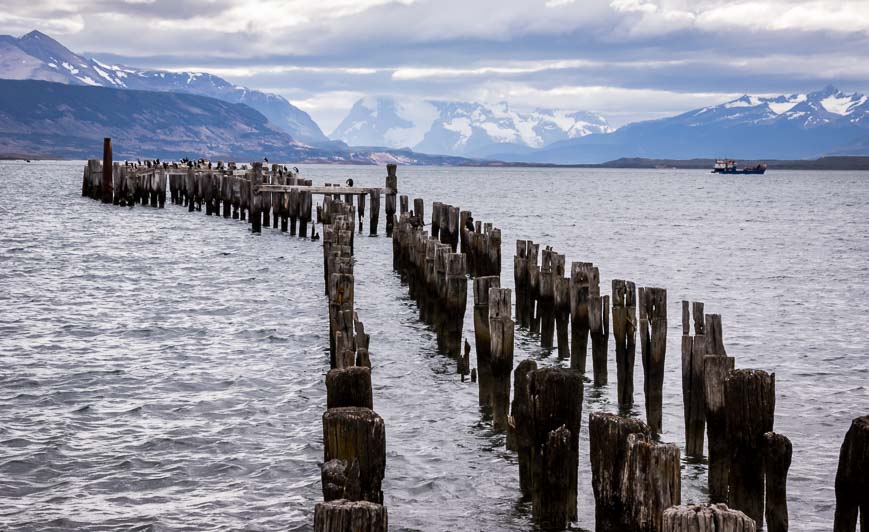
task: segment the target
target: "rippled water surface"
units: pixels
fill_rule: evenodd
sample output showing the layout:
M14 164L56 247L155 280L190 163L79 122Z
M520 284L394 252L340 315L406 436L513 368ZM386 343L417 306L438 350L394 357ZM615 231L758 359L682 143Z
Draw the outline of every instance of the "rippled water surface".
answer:
M137 528L162 530L311 529L313 506L321 497L317 460L322 460L321 416L325 408L324 374L328 369L327 307L322 292L322 252L319 244L268 229L254 237L243 223L167 205L165 209L112 207L80 197L81 162L0 162L0 528L110 530ZM567 254L567 261L590 260L600 266L602 290L607 293L612 277L668 288L670 324L664 393L664 439L684 447L680 375L680 299L705 301L707 312L722 313L726 346L738 365L777 373L776 430L792 438L794 452L788 487L793 530L818 531L831 528L838 449L852 417L869 413L869 179L865 173L772 171L764 177L712 176L704 171L420 168L399 167L399 190L413 197L452 203L503 229L503 286L513 286L512 258L515 238L529 238ZM387 423L386 499L392 530L522 530L530 528L530 507L519 498L516 460L478 405L476 385L459 382L453 361L437 353L434 333L418 320L418 311L391 265L391 241L383 237L356 239L356 307L371 336L375 408ZM580 463L579 528L594 528L587 434L588 412L616 410L614 351L610 343L610 386L586 387ZM383 168L309 166L301 170L316 183L352 178L364 186L382 186ZM705 498L705 465L683 463L683 502ZM539 348L539 339L518 330L515 361L534 356L543 365L559 364L555 354ZM643 413L641 369L637 368L635 411ZM473 344L472 318L467 312L464 332Z

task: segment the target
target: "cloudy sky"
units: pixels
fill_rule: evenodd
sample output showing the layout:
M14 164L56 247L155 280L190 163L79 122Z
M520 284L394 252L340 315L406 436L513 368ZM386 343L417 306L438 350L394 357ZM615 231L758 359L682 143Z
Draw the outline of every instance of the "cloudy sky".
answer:
M482 0L305 0L301 1L195 0L75 0L65 3L41 0L5 0L0 19L1 32L18 36L35 28L53 36L72 49L106 61L144 67L209 71L242 85L279 93L311 114L328 135L356 99L364 95L387 94L405 98L436 98L494 102L505 101L518 108L553 107L598 111L615 124L663 116L722 101L743 93L775 94L815 90L831 82L844 90L869 90L869 1L581 0L498 1Z

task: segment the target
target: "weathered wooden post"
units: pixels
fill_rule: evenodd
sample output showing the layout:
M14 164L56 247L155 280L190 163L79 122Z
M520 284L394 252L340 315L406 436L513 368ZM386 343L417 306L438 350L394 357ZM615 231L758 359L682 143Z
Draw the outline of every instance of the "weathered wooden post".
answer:
M111 204L113 201L113 190L112 186L113 182L112 176L113 168L112 143L111 138L104 138L103 151L102 179L101 182L101 193L102 203L106 203Z
M539 279L539 300L540 322L540 331L541 347L548 348L553 347L554 333L555 326L554 305L553 259L559 255L547 245L541 253L541 261Z
M644 386L647 422L654 433L659 434L662 429L662 410L664 367L666 349L667 327L667 293L665 288L639 288L638 294L640 303L640 330L641 348L644 372Z
M533 428L532 507L535 522L540 528L561 530L577 517L577 486L579 435L581 418L583 387L582 376L576 371L558 368L537 369L529 373L528 387L531 423Z
M373 409L373 399L370 368L366 367L351 366L349 367L331 369L326 376L327 398L327 409L345 407L362 407Z
M524 496L532 495L532 471L534 436L533 429L531 425L530 398L528 386L529 374L537 369L537 363L531 359L526 359L519 363L514 373L514 396L511 406L510 426L515 435L516 449L518 455L520 490Z
M673 506L664 511L663 518L663 532L755 532L757 529L754 521L740 511L730 509L724 504L703 504L701 505Z
M343 499L335 500L317 503L315 507L314 518L314 532L388 532L388 516L386 506L366 501L351 501Z
M626 516L629 525L625 530L648 532L660 532L663 528L663 514L666 509L681 502L680 452L676 445L657 443L645 434L635 433L628 435L621 485Z
M307 231L308 224L311 220L312 212L312 193L308 191L300 191L299 200L299 230L298 235L300 238L304 238L308 236ZM310 180L305 180L305 186L311 186Z
M360 499L382 504L383 500L381 485L385 471L386 447L384 422L380 416L370 409L362 407L341 407L328 409L323 415L324 463L333 460L343 460L348 463L358 460Z
M855 532L859 514L861 531L869 530L869 414L853 420L841 447L835 482L836 505L833 528L834 532Z
M568 331L570 312L569 283L569 278L565 278L565 256L560 254L553 254L551 258L552 262L552 269L551 278L553 298L553 305L556 329L556 336L558 351L558 357L564 359L570 359L569 331Z
M369 234L371 236L376 236L378 227L380 207L380 189L373 188L369 190L370 200L370 221L369 225L370 229Z
M594 382L595 386L606 385L608 381L607 372L607 351L609 335L609 296L601 296L600 293L598 268L594 267L590 270L589 283L588 314L589 318L589 329L592 342L592 351Z
M636 340L635 339L637 321L636 310L636 291L634 282L615 279L612 283L612 322L615 345L617 370L617 394L619 407L623 409L630 408L633 404L633 377L634 373Z
M725 397L726 423L730 456L730 471L728 481L728 504L732 507L741 510L758 523L762 523L764 512L764 466L763 462L764 434L773 430L775 403L775 374L769 374L762 370L740 369L730 371L725 380Z
M477 365L480 377L479 384L479 405L484 406L492 405L493 377L491 363L491 335L489 325L489 288L500 288L500 281L498 277L492 276L474 278L474 325Z
M766 508L765 512L767 528L767 532L787 532L789 527L786 481L792 457L792 445L789 439L783 435L768 431L764 436L765 443L764 452Z
M261 161L253 163L253 173L251 174L250 193L250 216L252 233L257 234L261 233L262 219L261 211L262 201L262 196L258 189L262 183L263 173Z
M492 396L493 422L494 429L498 431L505 431L507 427L507 419L510 397L510 377L513 366L514 338L515 324L511 318L512 302L512 290L504 289L490 286L488 293L489 327L491 337L490 352L490 360L493 379L493 392Z
M392 237L393 229L395 219L397 186L396 164L387 164L387 172L385 192L386 202L385 206L386 222L386 237Z
M589 335L589 311L588 307L589 291L589 278L590 272L593 267L591 263L579 262L572 262L571 267L570 294L571 318L571 368L577 370L582 374L586 372L587 350Z
M704 445L705 419L705 366L706 346L705 327L703 319L703 303L694 302L695 336L690 336L690 301L682 301L682 380L683 406L686 440L686 454L690 456L702 456Z
M709 497L712 502L727 502L728 479L730 468L730 458L726 427L725 380L729 372L734 369L734 358L725 356L712 356L706 355L704 359L704 390L706 421L709 445L708 458L708 481Z
M651 432L648 426L639 419L622 417L614 414L595 412L589 416L590 457L592 472L592 484L595 501L595 514L596 532L621 532L630 529L624 496L626 492L622 486L628 435L637 433L650 436Z

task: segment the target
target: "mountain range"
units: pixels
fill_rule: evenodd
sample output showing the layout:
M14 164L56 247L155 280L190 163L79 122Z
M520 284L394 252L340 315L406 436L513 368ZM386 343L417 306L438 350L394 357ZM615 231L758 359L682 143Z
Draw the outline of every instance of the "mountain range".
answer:
M47 35L38 31L32 31L20 37L0 35L0 78L20 80L28 79L50 81L72 85L95 86L123 89L187 93L211 97L231 103L243 103L262 113L272 123L298 141L315 146L330 141L307 113L289 103L283 97L235 85L217 76L198 72L173 72L162 70L145 70L119 65L108 65L91 58L74 53Z
M139 148L141 157L161 153L252 155L267 152L306 160L379 163L385 161L424 164L485 164L489 161L540 164L592 164L621 159L681 159L727 157L741 159L808 159L828 156L869 155L869 98L861 93L846 93L832 86L813 92L768 97L746 95L723 103L656 120L632 123L615 129L594 112L547 109L519 110L504 102L495 104L455 101L399 99L387 96L359 99L328 139L309 115L280 96L242 87L208 73L137 69L121 65L109 65L75 53L41 32L33 31L21 37L0 36L0 76L5 99L0 103L0 152L36 155L76 156L89 151L92 142L118 129L120 122L141 136L126 136L131 152ZM96 113L95 95L105 95L114 104L112 117ZM223 126L195 116L195 112L212 112L223 120ZM188 120L174 129L145 129L174 121ZM44 85L27 85L23 80L51 82ZM149 96L145 93L161 93L180 97ZM227 106L197 99L217 100Z
M473 102L437 101L399 101L392 97L381 96L363 98L357 101L344 119L330 135L332 139L340 140L352 145L399 147L405 146L419 152L447 154L477 158L487 158L494 152L526 153L561 141L598 133L606 133L612 131L603 117L590 112L541 109L525 112L512 109L506 101L491 105Z

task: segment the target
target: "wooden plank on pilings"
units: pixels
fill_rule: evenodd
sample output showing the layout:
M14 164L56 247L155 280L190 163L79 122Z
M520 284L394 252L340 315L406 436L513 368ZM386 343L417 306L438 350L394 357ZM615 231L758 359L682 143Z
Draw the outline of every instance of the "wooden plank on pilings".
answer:
M362 407L342 407L329 409L323 414L324 462L336 459L348 462L359 461L360 499L380 504L384 501L381 486L385 471L386 451L385 426L381 417L370 409Z
M388 532L388 515L386 506L365 501L352 501L341 499L317 503L314 512L314 532Z
M343 407L362 407L373 409L373 400L371 374L369 367L361 367L353 366L340 369L336 368L329 371L326 376L327 400L327 409Z
M397 164L387 164L387 171L385 191L386 237L391 237L395 220L397 184L397 177L396 173L397 169Z
M731 509L724 504L701 504L699 505L673 506L664 511L663 518L663 532L756 532L757 528L753 520L740 511Z
M581 375L576 371L560 368L545 368L529 372L528 384L531 424L533 428L532 469L532 512L535 523L540 527L561 530L577 518L577 489L579 434L581 426L583 384ZM550 435L563 427L569 432L561 432L556 443ZM563 449L565 436L567 440L567 449ZM557 458L558 468L554 466Z
M728 504L733 508L741 510L758 523L762 523L764 512L764 469L763 460L764 434L773 430L775 403L775 375L761 370L739 369L730 371L725 380L726 423L730 456L730 470L728 478Z
M489 313L488 319L491 338L491 354L490 358L493 381L492 406L493 414L493 428L497 431L507 431L510 394L510 377L513 366L515 324L512 319L512 290L490 286L488 293Z
M589 430L590 458L592 473L592 484L595 501L595 532L622 532L629 529L630 525L623 496L626 492L621 485L626 464L625 460L628 435L636 433L651 436L651 429L640 419L622 417L611 413L595 412L589 415Z
M518 457L520 490L525 497L532 494L532 476L531 472L533 459L532 454L534 443L534 436L530 408L530 398L528 384L530 372L537 370L537 363L531 359L526 359L519 363L514 373L514 395L511 407L511 415L508 421L508 431L512 430L515 436L516 449Z
M707 433L708 439L708 489L711 502L726 503L730 461L729 448L727 440L725 390L725 379L729 372L734 369L734 357L706 355L704 359L704 391Z
M787 475L792 461L792 444L786 436L772 432L766 432L764 436L764 462L765 484L765 497L766 507L765 512L767 532L787 532L789 528L789 523L787 503Z
M841 446L835 481L835 508L833 532L855 532L859 515L860 527L861 531L869 530L869 414L853 420Z
M647 422L656 435L662 431L662 411L664 366L666 351L667 325L667 308L666 289L645 287L638 290L640 309L640 333L641 347L644 375L644 387Z
M607 368L607 357L609 333L609 309L610 303L608 295L600 296L600 290L599 271L597 267L593 267L588 270L589 288L588 305L589 329L592 345L593 379L595 387L606 385L608 381Z
M625 530L641 532L660 532L663 527L663 514L666 509L681 503L681 476L679 447L672 444L656 443L650 436L635 433L628 436L625 457L625 464L621 484L622 494L628 526Z
M636 312L636 288L633 282L624 280L614 279L612 283L612 324L615 346L617 373L617 398L620 409L629 409L633 404L634 376L637 319Z
M112 149L112 142L111 138L104 138L103 149L103 156L102 173L101 186L100 190L102 203L112 204L113 200L112 177L113 164Z
M582 374L586 372L587 351L590 329L588 301L589 297L589 278L593 265L588 262L571 262L570 297L571 319L571 368L577 370Z

